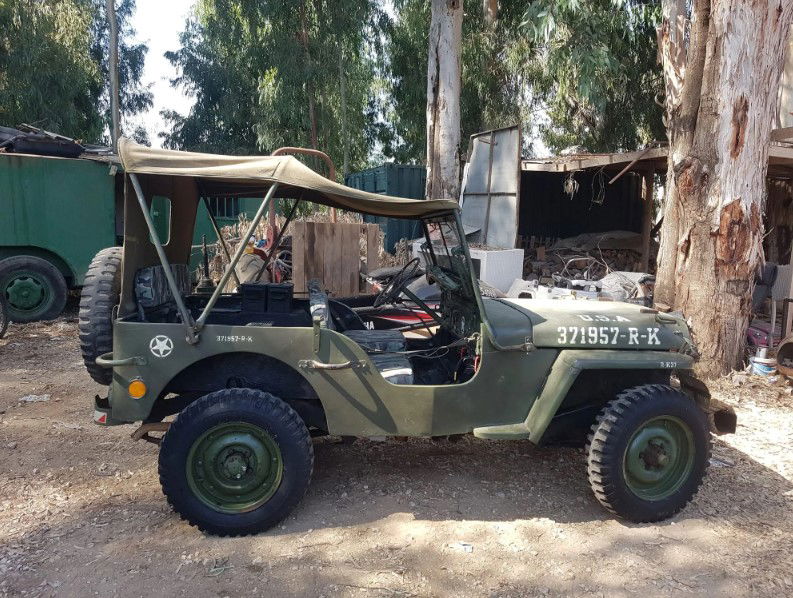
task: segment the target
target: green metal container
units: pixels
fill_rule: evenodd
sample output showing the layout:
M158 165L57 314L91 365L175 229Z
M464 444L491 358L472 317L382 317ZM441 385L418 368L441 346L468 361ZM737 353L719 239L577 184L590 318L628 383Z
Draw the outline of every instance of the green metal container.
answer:
M117 166L102 160L72 159L0 153L0 293L7 299L9 320L25 322L54 318L61 312L66 302L68 289L81 286L90 262L98 250L117 244L116 205Z
M33 255L47 260L58 268L70 286L81 286L89 263L100 248L116 245L115 213L115 170L110 163L93 160L56 158L0 153L0 259L18 255Z
M345 178L345 184L350 187L374 193L416 199L423 199L425 195L426 171L424 166L404 165L386 163L377 167L349 174ZM394 252L395 246L401 238L414 239L421 235L420 225L419 221L392 219L383 217L365 216L365 222L378 223L385 234L385 249L390 252Z
M75 159L4 153L0 153L0 291L9 303L9 320L32 321L56 317L66 301L66 291L83 285L88 266L99 250L120 244L123 215L121 166L111 160L79 158ZM240 213L254 214L260 200L244 198L211 198L210 205L221 227L237 222ZM193 270L201 264L201 241L204 234L211 245L217 239L202 201L197 216L190 265ZM170 212L168 199L152 205L152 214L161 236L167 238L170 225Z

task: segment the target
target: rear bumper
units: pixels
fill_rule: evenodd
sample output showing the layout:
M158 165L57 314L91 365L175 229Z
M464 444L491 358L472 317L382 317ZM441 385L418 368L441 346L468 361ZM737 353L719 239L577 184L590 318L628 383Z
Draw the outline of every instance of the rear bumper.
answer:
M103 426L108 426L121 425L128 422L113 420L111 416L111 408L108 398L102 398L96 394L94 402L93 419L94 423Z

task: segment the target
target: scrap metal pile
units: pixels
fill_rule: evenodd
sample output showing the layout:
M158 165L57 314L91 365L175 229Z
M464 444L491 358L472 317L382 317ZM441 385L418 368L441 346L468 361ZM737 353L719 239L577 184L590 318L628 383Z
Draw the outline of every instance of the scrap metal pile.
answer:
M517 297L548 298L562 299L567 298L625 301L651 305L655 281L653 272L641 272L640 234L626 231L611 231L603 233L590 233L556 241L548 247L544 245L529 246L526 250L522 280L516 279L506 295Z

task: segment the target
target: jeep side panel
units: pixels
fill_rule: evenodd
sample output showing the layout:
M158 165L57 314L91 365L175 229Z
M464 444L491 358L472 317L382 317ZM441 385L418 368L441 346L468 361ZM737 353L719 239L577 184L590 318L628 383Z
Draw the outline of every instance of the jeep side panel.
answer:
M204 358L223 353L243 352L267 355L298 372L311 384L325 410L329 432L333 434L366 436L381 435L431 436L471 432L475 427L505 424L524 420L534 399L540 392L548 372L558 355L558 351L549 349L501 352L494 350L485 339L478 373L466 383L435 386L417 385L395 385L386 381L372 365L364 351L348 338L332 330L320 329L319 350L314 352L315 331L311 328L291 328L206 325L198 345L190 345L184 337L184 327L179 324L158 324L117 321L115 325L113 361L139 357L146 365L127 364L115 367L110 395L111 419L119 423L145 420L169 381L190 365ZM324 370L301 367L301 361L313 359L328 364L340 364L348 361L359 362L361 366L337 370ZM132 399L127 392L128 384L138 377L148 388L142 399ZM156 356L152 350L158 336L168 337L173 348L162 357Z

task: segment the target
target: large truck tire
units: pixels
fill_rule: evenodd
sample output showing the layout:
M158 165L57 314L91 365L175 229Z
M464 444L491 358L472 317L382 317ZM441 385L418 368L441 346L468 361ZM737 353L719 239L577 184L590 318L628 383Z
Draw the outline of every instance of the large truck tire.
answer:
M96 358L113 350L112 311L119 302L120 295L122 247L112 247L101 250L93 259L86 274L79 307L79 335L81 350L86 369L93 380L102 385L109 385L112 380L112 369L100 367L96 363Z
M0 260L0 291L6 299L9 320L21 323L53 319L60 315L66 304L68 288L63 274L51 263L44 259L27 255L19 255Z
M8 325L7 306L5 298L1 293L0 296L0 340L4 336Z

